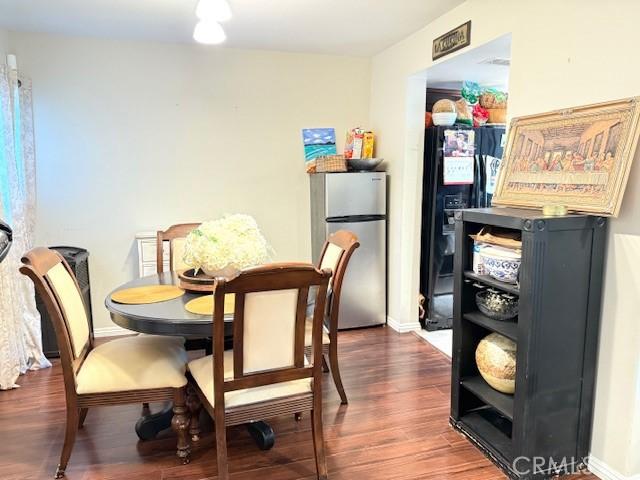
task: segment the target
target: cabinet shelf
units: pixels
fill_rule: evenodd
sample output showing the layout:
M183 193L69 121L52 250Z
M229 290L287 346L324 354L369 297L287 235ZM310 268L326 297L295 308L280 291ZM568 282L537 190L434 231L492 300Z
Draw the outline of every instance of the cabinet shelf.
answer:
M517 343L517 331L518 327L517 322L513 320L501 321L495 320L488 317L480 312L464 313L463 318L473 323L481 326L493 332L501 334Z
M504 394L494 389L480 376L476 376L466 378L461 381L461 385L466 389L491 406L511 421L513 421L514 401L513 395Z
M518 295L520 294L520 290L518 286L514 284L507 283L497 280L492 277L488 275L479 275L469 270L464 272L464 277L468 279L476 281L489 286L497 288L508 293Z
M480 446L482 450L490 452L493 457L498 457L504 464L510 464L513 459L513 448L511 438L498 426L491 420L491 411L487 409L470 412L463 416L456 422L456 426L471 438L474 442ZM493 415L494 418L499 416Z

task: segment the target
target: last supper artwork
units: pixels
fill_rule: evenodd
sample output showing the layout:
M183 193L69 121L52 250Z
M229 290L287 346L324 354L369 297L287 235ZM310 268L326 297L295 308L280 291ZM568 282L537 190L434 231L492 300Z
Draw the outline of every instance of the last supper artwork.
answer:
M517 118L511 122L505 154L493 204L541 208L546 205L563 205L571 211L617 216L638 141L639 132L640 96L622 100Z

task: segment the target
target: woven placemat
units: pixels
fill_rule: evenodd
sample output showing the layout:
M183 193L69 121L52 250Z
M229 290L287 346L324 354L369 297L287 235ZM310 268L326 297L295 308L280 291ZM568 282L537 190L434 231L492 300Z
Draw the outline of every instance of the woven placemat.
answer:
M205 315L212 316L214 308L213 299L213 295L206 295L193 299L185 304L185 308L188 312L201 315ZM227 294L225 297L224 314L233 314L235 305L235 294Z
M174 285L150 285L120 290L112 293L111 298L114 302L125 304L147 304L160 302L174 299L184 295L185 291Z

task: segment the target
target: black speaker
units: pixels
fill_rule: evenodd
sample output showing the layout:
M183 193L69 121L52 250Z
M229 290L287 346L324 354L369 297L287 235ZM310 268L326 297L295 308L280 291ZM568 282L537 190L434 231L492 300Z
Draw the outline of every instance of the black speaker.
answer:
M69 265L77 280L88 318L90 330L93 331L93 326L91 304L89 271L88 260L89 254L87 250L78 247L60 246L50 247L60 253ZM36 305L41 317L41 325L43 350L46 357L59 357L59 351L56 339L55 332L46 308L39 295L36 292Z
M10 227L0 219L0 262L6 257L8 253L12 243L12 231Z

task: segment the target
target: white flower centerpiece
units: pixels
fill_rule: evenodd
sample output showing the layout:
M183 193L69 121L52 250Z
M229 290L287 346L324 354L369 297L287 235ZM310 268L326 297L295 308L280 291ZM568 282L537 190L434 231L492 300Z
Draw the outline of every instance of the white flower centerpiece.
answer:
M222 276L231 277L242 269L263 264L270 261L273 251L260 231L254 218L248 215L240 214L226 215L219 219L205 222L187 235L183 259L186 264L194 268L196 273L201 270L210 277Z

